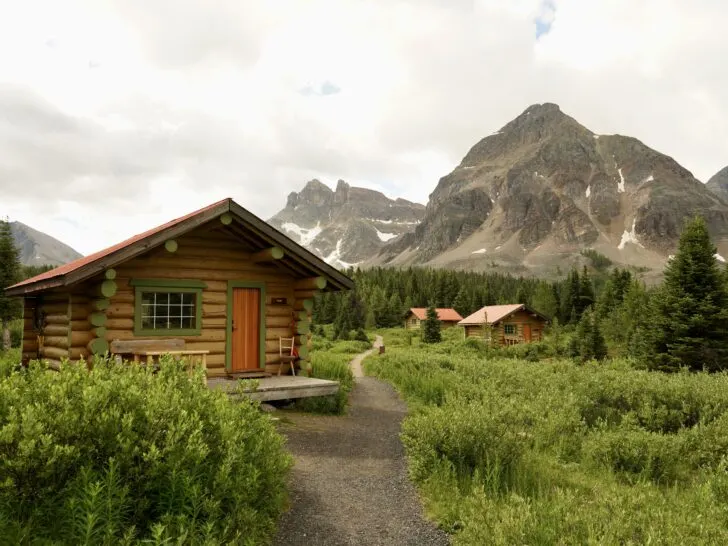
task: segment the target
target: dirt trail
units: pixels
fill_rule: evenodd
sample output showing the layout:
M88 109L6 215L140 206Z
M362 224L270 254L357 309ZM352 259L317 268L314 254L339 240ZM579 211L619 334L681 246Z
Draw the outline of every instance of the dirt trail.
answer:
M403 448L399 439L400 425L406 413L406 406L391 386L374 378L362 376L361 361L383 342L379 336L373 349L356 357L351 363L356 382L351 394L348 415L340 417L311 415L298 413L286 417L293 423L280 427L288 440L288 448L294 455L295 463L290 482L291 509L281 519L275 545L423 545L449 545L448 535L423 518L423 510L414 488L407 477Z

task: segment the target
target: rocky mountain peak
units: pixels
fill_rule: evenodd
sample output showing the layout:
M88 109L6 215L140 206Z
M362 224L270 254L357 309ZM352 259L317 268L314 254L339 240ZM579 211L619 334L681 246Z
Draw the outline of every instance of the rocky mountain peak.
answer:
M471 148L455 170L440 179L428 202L425 216L412 235L389 243L374 263L395 265L426 264L436 266L483 268L488 264L531 269L555 268L566 258L579 257L582 249L593 248L620 264L661 269L668 255L674 251L685 218L699 213L705 217L720 252L728 252L728 205L712 194L686 169L669 157L651 149L637 139L618 135L597 135L560 110L557 104L534 104L498 131L484 138Z
M293 192L288 198L286 207L269 220L270 223L333 265L341 267L362 263L377 254L387 241L393 240L410 231L419 223L424 215L425 206L402 199L392 200L380 192L370 189L352 186L343 180L338 180L335 192L317 180L309 181L300 193Z
M339 179L336 187L334 201L337 204L342 205L348 202L349 198L349 191L351 186L343 180Z
M306 203L314 205L325 205L331 202L334 194L330 188L317 179L312 179L307 183L298 195L297 200L300 203Z
M706 184L707 189L714 193L728 203L728 165L710 178Z

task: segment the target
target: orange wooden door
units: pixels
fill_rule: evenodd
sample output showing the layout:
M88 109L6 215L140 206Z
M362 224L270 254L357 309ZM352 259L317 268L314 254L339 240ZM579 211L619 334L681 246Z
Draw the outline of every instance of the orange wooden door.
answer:
M259 369L260 365L259 355L260 345L260 290L256 288L233 288L233 315L231 368L232 371L243 371Z
M523 324L523 334L524 340L527 344L531 342L531 328L530 324Z

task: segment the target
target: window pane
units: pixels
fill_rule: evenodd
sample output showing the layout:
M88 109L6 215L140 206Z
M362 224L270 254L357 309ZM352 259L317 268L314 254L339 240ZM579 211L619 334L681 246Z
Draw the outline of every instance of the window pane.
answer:
M196 324L196 302L197 294L188 292L142 292L141 297L141 327L148 330L183 329L194 329Z

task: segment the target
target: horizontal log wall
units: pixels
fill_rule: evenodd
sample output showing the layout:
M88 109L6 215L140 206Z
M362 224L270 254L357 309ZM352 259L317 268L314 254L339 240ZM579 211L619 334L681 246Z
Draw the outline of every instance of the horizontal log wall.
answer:
M173 253L162 247L115 267L116 293L110 298L105 309L93 313L105 313L106 341L140 339L164 339L164 336L135 337L134 332L134 286L130 285L131 279L191 279L207 283L202 292L202 327L200 336L168 336L185 340L185 347L190 350L208 350L207 365L209 376L226 375L225 364L228 281L264 282L266 287L265 340L265 363L273 365L279 361L279 337L291 337L294 299L293 286L294 279L283 270L270 263L253 263L248 252L241 249L240 242L224 234L200 230L176 239L177 247ZM272 298L286 298L287 305L272 305ZM92 282L100 282L104 277L100 276Z
M27 308L24 329L23 353L34 353L33 358L39 358L56 364L69 357L69 336L71 321L71 309L69 305L69 294L65 292L49 292L34 300L26 297L26 306L32 305L35 309ZM32 318L39 315L44 317L43 331L37 331Z

